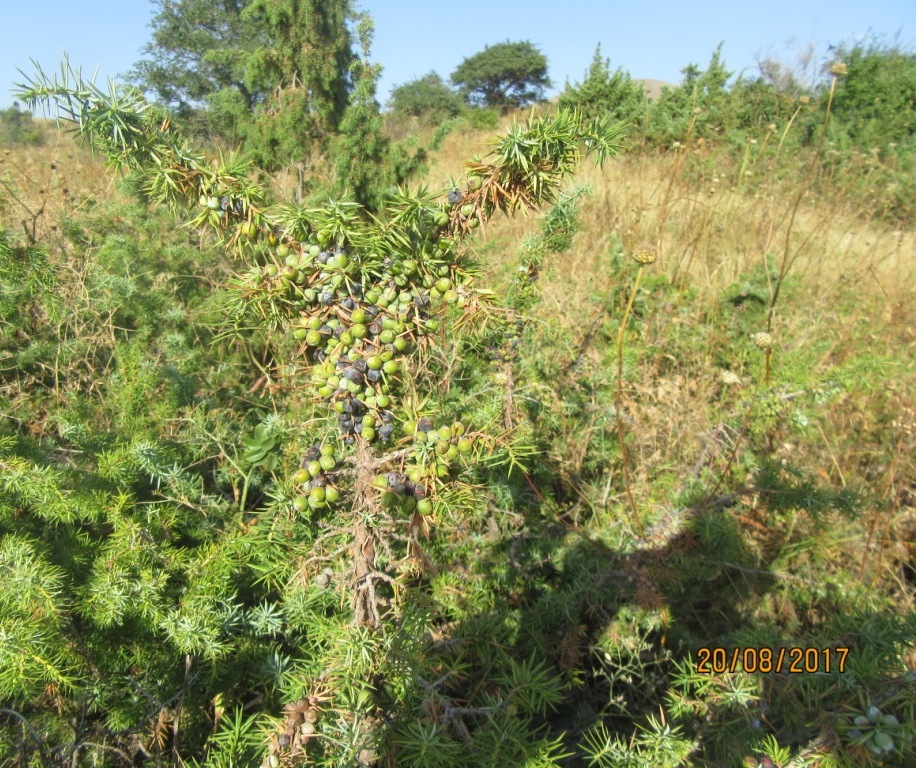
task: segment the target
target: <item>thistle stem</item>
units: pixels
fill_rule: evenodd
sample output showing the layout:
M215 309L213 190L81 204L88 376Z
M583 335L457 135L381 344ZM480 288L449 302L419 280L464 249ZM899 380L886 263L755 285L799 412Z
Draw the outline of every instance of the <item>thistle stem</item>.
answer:
M631 510L633 522L639 533L640 538L645 538L645 530L640 518L636 504L632 493L627 454L621 416L622 392L623 342L627 323L640 282L643 270L641 266L637 272L636 278L623 316L618 330L617 345L617 376L615 396L615 415L619 445L620 445L623 473L626 491Z

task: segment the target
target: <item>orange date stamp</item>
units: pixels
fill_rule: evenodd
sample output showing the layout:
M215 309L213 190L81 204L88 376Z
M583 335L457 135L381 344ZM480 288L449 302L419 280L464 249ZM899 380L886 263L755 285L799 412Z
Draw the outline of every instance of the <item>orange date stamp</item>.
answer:
M846 647L825 648L805 647L737 647L730 649L722 647L700 647L696 652L697 670L700 674L711 674L732 673L740 670L748 673L823 674L844 672L847 658L850 648Z

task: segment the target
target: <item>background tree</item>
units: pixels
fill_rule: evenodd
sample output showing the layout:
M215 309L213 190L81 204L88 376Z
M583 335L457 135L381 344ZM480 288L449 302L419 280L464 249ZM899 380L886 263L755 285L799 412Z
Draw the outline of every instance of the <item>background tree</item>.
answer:
M529 41L507 42L485 47L483 51L465 59L451 75L451 82L458 87L470 103L503 109L516 108L543 99L545 88L552 84L547 76L548 63L545 56Z
M689 64L682 70L683 80L677 88L665 88L653 107L648 134L650 138L658 142L667 143L674 139L681 140L689 135L702 136L721 136L727 128L725 122L729 108L729 94L726 85L733 73L727 70L721 56L721 43L713 53L706 69L701 69L697 64Z
M40 145L44 144L45 135L40 125L32 117L31 113L21 111L17 101L12 107L0 111L0 144L5 146L24 145Z
M324 146L327 139L338 132L352 86L351 69L357 58L348 24L354 17L349 0L251 0L243 12L244 17L266 33L266 42L253 51L247 62L248 76L252 81L267 85L270 89L262 107L256 111L256 118L247 138L246 147L259 167L272 170L302 156L315 141Z
M340 125L340 133L332 148L336 173L335 194L348 197L372 210L379 210L385 193L396 183L403 180L394 167L392 143L383 134L383 120L376 97L376 84L382 68L368 61L374 27L368 15L362 15L358 29L363 56L362 60L354 63L352 70L355 87Z
M394 88L389 103L395 112L413 116L454 117L460 112L462 105L461 97L446 84L438 73L432 71L422 77L415 79Z
M909 52L896 45L882 45L875 40L850 47L842 46L833 49L835 59L846 64L846 74L838 80L832 108L836 123L857 142L874 145L911 141L916 134L916 123L912 118L916 105L916 53Z
M629 73L619 68L611 74L609 59L601 58L601 49L599 44L582 84L570 85L567 80L565 90L560 94L558 104L562 108L577 108L586 116L590 118L599 116L607 112L612 112L620 119L632 119L643 112L646 105L647 97L644 89L633 81Z
M322 143L338 130L351 89L350 66L357 59L348 23L353 17L350 0L233 0L212 4L197 0L159 0L159 11L152 20L153 40L143 51L148 57L137 64L131 74L134 82L155 95L160 103L185 117L205 112L205 130L226 141L243 144L258 165L268 171L307 154L314 142Z
M154 96L158 102L186 120L209 108L208 128L217 131L223 139L236 140L241 138L237 116L250 114L266 94L263 88L254 87L246 75L246 64L253 50L266 42L266 31L243 17L246 0L211 3L204 0L154 0L158 8L150 23L153 38L143 49L143 57L128 75L133 82Z

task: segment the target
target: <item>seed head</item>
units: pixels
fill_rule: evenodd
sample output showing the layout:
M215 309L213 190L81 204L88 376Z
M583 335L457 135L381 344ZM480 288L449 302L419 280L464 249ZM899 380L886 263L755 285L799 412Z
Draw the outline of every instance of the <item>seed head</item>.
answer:
M829 71L832 76L836 77L845 76L848 72L846 64L843 62L836 62L832 64Z
M728 370L723 370L720 375L722 383L728 386L733 386L741 383L741 379L735 372Z
M657 252L654 245L647 243L642 243L636 247L632 255L635 261L641 265L646 265L654 263L657 258Z
M767 350L772 348L774 340L770 332L758 332L751 335L751 342L757 347L762 350Z

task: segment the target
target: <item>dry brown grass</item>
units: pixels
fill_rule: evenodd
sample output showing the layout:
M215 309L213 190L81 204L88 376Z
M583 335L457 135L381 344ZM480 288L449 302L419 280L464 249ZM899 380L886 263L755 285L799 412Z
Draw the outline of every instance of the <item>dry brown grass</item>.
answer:
M799 282L808 295L807 308L792 307L791 313L828 309L851 284L860 293L863 312L881 311L884 320L896 324L913 321L908 308L916 301L916 230L903 230L857 215L853 209L821 200L795 184L755 179L752 190L737 187L736 171L697 173L707 159L699 148L686 157L680 148L661 155L630 154L599 168L586 164L569 186L588 184L593 193L584 200L581 217L583 227L570 252L549 261L542 276L543 298L548 311L567 328L577 325L598 296L612 288L607 256L619 242L629 249L644 241L658 243L661 261L652 267L710 301L766 260L775 271L788 259L790 279ZM500 274L517 255L523 239L538 232L536 215L491 221L481 235L491 272ZM486 154L492 142L492 133L461 132L449 136L430 164L427 180L433 187L461 174L463 158ZM693 167L688 179L684 167ZM778 311L773 322L781 323Z
M583 231L571 260L577 263L576 252L588 263L587 254L607 250L616 235L629 247L643 241L658 242L661 248L661 267L673 277L690 274L692 286L718 291L759 263L767 252L779 260L785 252L787 230L791 227L789 256L797 259L793 272L820 285L838 280L863 280L868 276L875 290L895 288L912 282L916 268L916 232L885 226L804 193L793 222L793 204L801 191L795 186L762 183L752 194L736 187L734 178L712 171L704 178L685 179L678 149L662 155L626 155L600 169L586 164L571 184L588 184L594 192L583 207ZM428 180L434 185L461 173L463 158L488 152L491 133L450 135L431 164ZM493 235L510 238L523 236L536 230L528 220L520 219L491 226Z
M625 386L623 405L633 466L632 491L651 520L670 500L672 492L705 465L721 472L736 435L722 431L722 414L750 394L757 372L736 366L744 383L732 391L722 385L722 351L729 347L722 310L724 291L767 264L775 272L788 265L787 279L793 290L781 294L772 322L779 344L777 364L783 376L785 358L804 359L806 348L822 350L808 369L816 379L855 358L872 355L900 361L900 377L876 393L871 382L822 413L807 445L796 436L774 444L776 454L836 487L873 482L869 473L882 471L879 491L885 499L900 497L902 509L873 531L888 562L905 560L894 540L913 538L903 530L914 466L896 447L888 456L880 425L893 412L913 412L913 368L906 365L916 343L916 230L893 227L862 215L853 201L820 198L795 181L777 180L776 168L757 167L741 178L706 149L677 149L661 154L630 154L597 169L586 163L569 187L587 184L593 192L583 200L580 219L583 226L570 251L546 259L539 283L541 300L529 321L543 329L561 326L579 345L578 375L599 381L609 361L608 345L623 307L608 307L607 297L622 277L609 268L611 255L621 244L629 251L646 241L658 244L661 259L647 271L664 275L695 294L690 304L669 298L657 303L642 324L640 376ZM596 396L588 424L574 426L550 458L597 520L613 523L624 500L619 477L610 471L598 485L586 487L576 482L585 453L606 450L607 430L600 426L610 404ZM480 235L485 270L498 280L509 278L525 238L538 234L538 214L507 220L499 216ZM431 163L427 181L433 188L462 173L462 159L487 153L493 134L460 132L449 136ZM562 420L562 382L552 382L556 396L544 400L556 419ZM576 353L545 343L538 353L568 363ZM670 338L690 338L690 346L671 353ZM754 514L741 502L735 513ZM587 337L597 321L595 339Z
M39 241L47 232L56 229L58 221L64 216L71 216L93 203L111 198L114 194L115 178L107 172L104 163L97 159L70 134L59 132L52 123L46 127L46 144L39 146L23 146L0 149L0 199L5 200L5 207L0 209L0 223L12 230L22 232L33 241Z
M589 275L586 295L609 285L601 282L607 254L618 238L628 249L645 240L660 244L660 262L654 267L673 278L688 279L691 287L714 295L771 255L771 266L777 266L785 254L793 204L799 192L797 187L761 184L752 194L735 187L735 178L711 170L704 178L685 178L683 150L673 150L661 156L629 154L598 169L587 163L569 185L589 184L593 193L583 202L582 231L569 254L551 268L562 283L556 287L564 305L582 297L580 275ZM855 283L865 295L882 294L890 307L911 296L916 277L916 230L895 228L857 216L853 212L805 194L792 221L788 247L793 275L817 287L812 297L828 297L842 283ZM56 221L60 212L74 213L91 201L101 201L113 195L115 181L104 165L68 134L61 134L49 123L46 146L0 149L0 176L10 198L2 220L17 229L31 226L33 220ZM466 159L486 155L494 143L493 131L456 131L447 137L440 152L432 153L426 180L434 189L461 175ZM507 245L493 250L506 259L514 259L521 240L537 231L536 215L491 221L481 239ZM275 191L285 199L294 198L301 170L295 166L277 177ZM326 167L313 159L302 166L305 170ZM527 112L508 116L505 121L526 118ZM701 165L700 149L689 160Z

